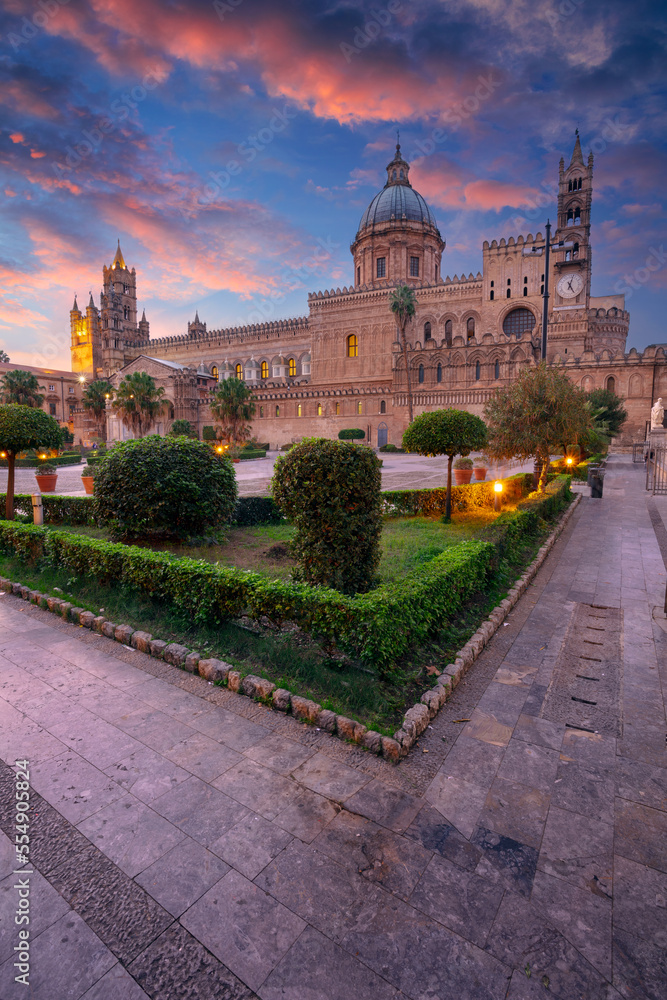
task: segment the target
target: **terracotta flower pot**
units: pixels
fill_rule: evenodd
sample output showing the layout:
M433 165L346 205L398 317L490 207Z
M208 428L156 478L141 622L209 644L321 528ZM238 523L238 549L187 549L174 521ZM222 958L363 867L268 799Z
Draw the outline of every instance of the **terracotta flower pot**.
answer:
M57 473L55 474L43 474L45 475L36 474L37 485L38 485L40 492L52 492L56 490L57 477Z
M471 469L454 469L455 484L460 485L469 484L472 478L473 470Z
M81 477L85 492L88 495L92 495L94 488L94 476L83 476Z
M473 471L476 481L484 481L486 478L487 471L486 467L481 466L479 467L474 467Z

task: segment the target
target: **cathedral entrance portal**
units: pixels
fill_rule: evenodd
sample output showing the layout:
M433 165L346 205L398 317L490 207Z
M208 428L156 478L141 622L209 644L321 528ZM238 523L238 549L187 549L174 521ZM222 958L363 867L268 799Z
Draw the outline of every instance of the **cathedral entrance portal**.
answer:
M378 428L378 447L381 447L387 444L388 440L388 428L386 423L382 422Z

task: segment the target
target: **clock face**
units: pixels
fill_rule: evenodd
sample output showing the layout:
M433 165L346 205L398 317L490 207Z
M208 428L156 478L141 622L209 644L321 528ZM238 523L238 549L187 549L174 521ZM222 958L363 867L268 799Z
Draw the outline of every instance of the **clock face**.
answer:
M557 290L559 295L563 298L567 299L574 298L580 293L584 286L584 281L582 275L578 272L572 272L562 276L557 283Z

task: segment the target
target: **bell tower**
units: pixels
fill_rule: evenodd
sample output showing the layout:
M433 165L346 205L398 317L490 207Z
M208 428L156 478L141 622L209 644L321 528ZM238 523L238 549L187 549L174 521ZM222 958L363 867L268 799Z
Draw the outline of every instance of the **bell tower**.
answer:
M584 162L578 130L575 134L575 143L569 167L565 168L563 158L559 165L559 177L557 227L554 236L555 241L575 245L554 252L553 269L553 285L554 291L553 308L564 310L589 308L592 265L592 252L590 242L591 210L593 187L593 154L589 152L588 161Z

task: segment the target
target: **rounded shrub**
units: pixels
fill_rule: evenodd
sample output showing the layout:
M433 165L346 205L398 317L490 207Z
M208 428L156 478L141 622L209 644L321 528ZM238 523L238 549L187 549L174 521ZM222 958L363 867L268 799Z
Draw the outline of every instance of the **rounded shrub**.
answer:
M114 538L165 537L181 538L196 535L230 521L237 503L237 486L233 465L226 456L220 456L204 443L183 437L160 437L154 435L118 444L98 463L95 484L94 508L96 517L109 527Z
M299 565L294 577L310 584L327 586L349 594L365 592L374 587L380 556L380 539L382 527L380 462L370 448L327 439L307 439L293 447L288 454L277 459L273 480L273 495L278 506L297 528L291 547Z
M339 440L360 440L365 438L365 433L362 429L356 428L340 429L338 436Z

